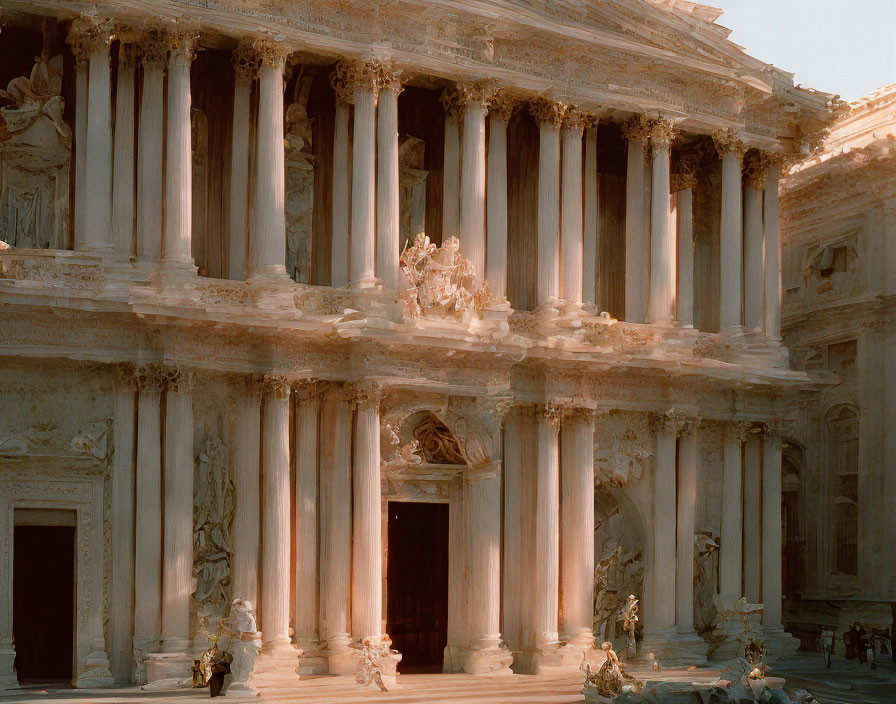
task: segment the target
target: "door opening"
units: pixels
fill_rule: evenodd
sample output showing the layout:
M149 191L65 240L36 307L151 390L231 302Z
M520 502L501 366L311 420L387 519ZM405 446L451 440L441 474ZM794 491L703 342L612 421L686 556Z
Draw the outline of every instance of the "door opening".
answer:
M71 680L73 676L73 664L75 584L75 526L14 525L13 589L13 635L16 654L15 665L19 681L37 681Z
M448 537L449 517L448 504L403 502L388 502L387 631L393 641L393 645L403 656L398 668L401 673L441 672L447 638L448 600Z

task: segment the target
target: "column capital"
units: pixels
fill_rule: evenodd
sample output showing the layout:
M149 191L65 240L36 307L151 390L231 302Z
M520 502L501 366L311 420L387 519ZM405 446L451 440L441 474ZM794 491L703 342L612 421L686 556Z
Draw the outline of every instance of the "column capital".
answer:
M639 141L645 144L650 136L652 126L652 122L646 114L639 114L625 121L622 126L622 133L624 138L628 141Z
M516 404L513 398L509 397L478 397L475 401L475 405L487 413L495 417L499 424L503 422L508 414L512 411Z
M460 94L456 87L446 87L443 91L440 97L440 102L445 110L447 119L455 120L456 121L461 119L463 115L464 106L461 102L460 98Z
M719 156L723 156L729 152L733 153L739 160L742 160L748 148L746 144L741 140L739 134L730 128L724 128L713 134L712 138Z
M138 49L143 68L165 68L167 57L167 39L166 35L161 28L155 27L149 27L144 30L141 35L138 42Z
M126 44L123 40L119 47L119 67L122 69L132 69L136 67L138 55L138 48L137 44L132 42Z
M378 69L379 73L378 82L378 90L381 92L394 92L396 97L403 91L403 87L401 79L402 69L396 66L393 61L387 62L378 62Z
M192 370L182 366L166 366L162 368L162 385L170 392L182 392L187 393L193 390L194 383L194 379Z
M568 108L566 104L560 101L546 98L537 98L529 104L530 112L536 120L539 126L543 128L559 129L562 123Z
M320 403L328 388L328 383L317 379L301 379L292 383L292 393L298 402L316 405Z
M677 436L681 434L684 427L689 419L686 413L676 408L673 408L661 413L655 413L650 416L650 425L655 433L671 433Z
M284 68L286 58L292 51L291 47L285 43L266 38L254 40L253 45L259 66L266 66L280 69Z
M572 407L568 413L568 417L581 421L590 429L594 429L597 423L602 420L608 415L608 411L584 407Z
M537 420L546 421L554 430L559 429L563 417L569 414L572 408L571 406L560 402L549 402L542 404L537 404L535 411Z
M109 17L94 17L83 15L74 20L66 40L71 46L76 62L86 61L92 55L108 50L111 43L115 38L115 32L114 21Z
M127 363L122 363L115 366L115 381L118 387L138 392L139 388L136 369L133 364Z
M677 134L676 123L674 119L662 116L657 118L650 120L649 135L652 147L667 150L670 148L672 141Z
M765 441L780 441L783 433L782 426L778 420L770 420L762 424L761 430L762 436Z
M740 444L745 442L753 427L752 423L748 421L729 421L725 427L725 435L727 440L733 440Z
M580 137L583 135L584 129L591 125L593 120L591 115L574 107L570 107L563 116L562 120L562 124L564 131L577 132Z
M261 389L263 398L268 399L284 399L288 398L290 391L290 383L285 377L274 374L265 374L262 379L261 384Z
M349 404L353 410L358 410L364 408L378 409L382 396L382 385L376 382L368 381L360 381L346 384L344 390Z
M494 100L498 91L498 87L495 81L489 80L478 80L474 81L463 81L458 83L456 87L456 100L463 110L472 105L487 109Z
M762 152L757 152L750 155L744 162L744 179L746 183L757 190L762 191L765 189L766 175L766 171L770 163L768 156Z
M490 111L499 115L504 121L508 121L511 117L514 110L520 102L506 90L508 89L500 88L490 106Z
M133 383L137 391L151 392L160 393L163 387L164 379L163 367L155 363L148 363L134 367Z
M344 59L338 62L331 76L331 83L339 99L348 104L352 104L354 100L354 91L359 88L371 90L376 96L382 78L381 63L377 61L364 61Z
M696 173L699 161L697 154L689 153L681 155L679 159L679 164L680 168L679 172L672 174L670 180L670 191L673 192L690 189L694 189L697 185L697 180Z
M190 64L194 58L199 35L198 31L194 28L190 27L176 25L174 29L168 32L166 36L166 43L169 54L169 64L178 61Z
M249 41L244 40L239 42L237 46L232 53L232 63L234 71L235 80L238 82L243 81L250 82L256 78L259 66L259 58L253 43Z

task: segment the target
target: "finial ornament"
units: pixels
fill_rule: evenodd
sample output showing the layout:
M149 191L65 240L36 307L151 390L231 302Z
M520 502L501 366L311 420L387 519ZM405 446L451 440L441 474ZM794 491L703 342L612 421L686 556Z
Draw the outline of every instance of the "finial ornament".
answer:
M544 98L538 98L530 103L530 112L536 120L540 127L544 126L556 129L559 129L563 121L564 116L569 108L565 103L555 100Z
M724 128L713 134L713 141L719 155L722 156L729 152L733 153L739 160L742 160L747 150L747 145L741 140L736 132L730 128Z

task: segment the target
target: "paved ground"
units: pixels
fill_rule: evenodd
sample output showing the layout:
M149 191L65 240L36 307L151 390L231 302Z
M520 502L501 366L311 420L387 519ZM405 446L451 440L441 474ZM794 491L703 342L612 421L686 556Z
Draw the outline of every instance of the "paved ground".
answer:
M398 686L386 693L357 685L351 677L321 677L304 679L298 689L265 691L254 702L278 704L327 704L365 702L380 704L568 704L584 702L581 692L584 677L580 674L559 676L541 676L475 677L464 675L440 675L407 674L400 676ZM773 674L787 678L787 689L804 688L813 692L822 704L896 704L896 668L890 660L883 661L873 673L868 666L836 658L830 670L826 669L820 655L804 655L780 662L773 669ZM184 704L208 699L207 690L184 690L173 692L145 692L136 688L95 690L56 689L52 687L39 687L0 695L0 704L11 702L63 702L67 704ZM713 680L719 672L711 669L685 670L678 669L657 673L635 670L634 674L646 679L664 679L682 681Z

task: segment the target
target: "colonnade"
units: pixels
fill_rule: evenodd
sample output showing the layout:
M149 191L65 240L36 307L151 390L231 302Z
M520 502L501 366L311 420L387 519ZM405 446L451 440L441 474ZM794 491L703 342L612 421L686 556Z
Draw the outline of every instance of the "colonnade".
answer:
M69 37L76 60L76 208L75 249L113 254L117 259L170 270L190 270L191 151L189 118L190 68L198 33L187 27L143 30L139 35L106 23L78 20ZM402 90L400 69L387 62L345 60L338 63L331 80L337 98L333 140L331 285L394 289L400 284L397 100ZM683 165L681 178L671 178L670 157L676 122L665 117L640 115L626 121L625 318L628 322L688 326L694 324L692 191L695 164ZM229 277L285 276L285 171L283 138L283 69L290 47L268 39L240 42L235 50L229 214ZM536 310L568 312L595 308L594 282L599 250L597 188L597 116L552 99L538 98L528 103L539 129ZM507 123L516 101L493 81L461 82L442 97L446 108L442 211L442 237L458 235L465 255L499 301L507 292ZM777 195L779 165L765 154L747 164L747 184L742 185L745 144L728 128L712 136L722 162L720 329L760 331L773 338L780 334L780 272ZM113 159L112 114L109 49L114 32L120 37ZM257 119L251 119L250 84L257 79ZM138 64L142 71L140 109L133 108ZM671 218L670 181L674 181L677 217ZM129 164L136 158L136 185Z

